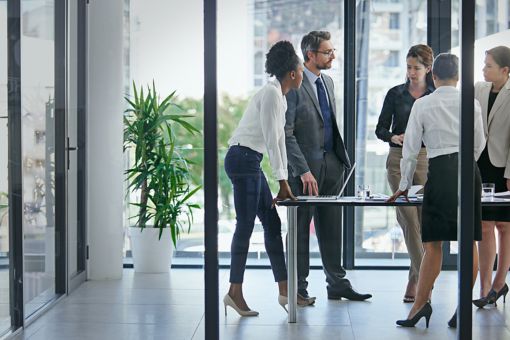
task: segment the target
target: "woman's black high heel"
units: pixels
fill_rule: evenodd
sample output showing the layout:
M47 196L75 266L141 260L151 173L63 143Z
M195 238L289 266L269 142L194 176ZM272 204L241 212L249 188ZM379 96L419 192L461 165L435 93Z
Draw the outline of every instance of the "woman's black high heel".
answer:
M488 295L479 299L473 300L473 304L479 308L483 308L485 306L489 304L494 304L496 307L497 305L496 301L503 295L503 302L506 303L506 296L509 292L509 288L507 284L505 282L505 284L501 290L497 292L493 289L491 289Z
M454 315L452 317L448 322L448 326L451 328L456 328L457 326L457 311L455 311Z
M482 308L490 303L488 299L489 295L482 297L479 299L472 300L472 302L476 307L481 308Z
M493 303L496 307L497 305L496 301L502 296L503 296L503 302L506 303L506 295L508 294L509 290L509 288L507 284L505 282L505 285L497 292L493 289L492 288L487 297L489 304L491 304Z
M426 326L428 329L429 323L429 322L432 312L432 308L430 304L426 303L411 319L399 320L396 321L396 324L403 327L414 327L422 317L425 317L426 321Z

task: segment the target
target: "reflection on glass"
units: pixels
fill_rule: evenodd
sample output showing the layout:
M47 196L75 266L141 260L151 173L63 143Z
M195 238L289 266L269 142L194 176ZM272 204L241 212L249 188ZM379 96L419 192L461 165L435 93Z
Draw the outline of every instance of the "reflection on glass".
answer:
M279 40L287 40L291 42L301 59L303 59L300 47L302 36L313 30L328 30L331 34L331 41L337 52L331 69L323 71L333 78L336 95L337 112L343 112L343 36L343 1L318 0L314 2L249 0L241 1L223 0L218 2L218 60L225 60L218 63L219 86L218 90L220 94L218 117L219 167L220 216L219 227L219 242L220 260L221 264L229 264L230 245L235 227L235 216L231 184L224 171L223 162L228 146L227 142L237 125L246 107L249 98L262 86L267 83L269 77L265 72L265 56L270 47ZM264 244L263 229L260 221L256 219L248 256L248 264L269 264ZM310 247L311 265L321 264L319 250L312 221L311 228ZM286 233L286 208L278 207L278 213L282 221L282 230ZM267 178L273 194L278 192L278 184L270 174ZM263 173L272 174L268 159L265 155L262 163ZM343 131L343 117L340 113L337 117L340 131ZM237 27L236 32L232 31L229 27Z
M474 78L475 82L484 81L482 70L484 65L485 51L500 45L508 46L510 39L510 2L507 0L477 0L475 11L475 40L474 63ZM452 33L451 37L452 41L452 53L457 54L460 58L460 50L459 43L460 41L459 0L452 0ZM457 242L450 242L450 254L458 254L458 246Z
M21 4L21 47L22 139L23 179L24 283L25 317L31 314L51 299L55 293L55 222L54 189L55 180L54 159L55 142L54 135L54 58L54 2L45 0L23 0Z
M386 175L386 162L389 146L376 138L375 129L385 96L389 89L405 81L406 65L405 57L410 46L419 43L426 43L426 2L415 0L408 1L401 0L391 1L376 0L372 1L360 1L357 7L357 40L359 53L357 57L358 94L357 101L358 111L356 153L357 169L356 184L370 184L373 193L391 194ZM382 207L355 208L355 241L356 265L408 265L407 252L402 232L396 220L395 209Z
M0 40L0 138L0 333L9 329L10 325L9 298L9 288L10 284L9 277L9 228L8 205L8 199L7 195L8 189L8 135L7 114L8 116L7 103L8 99L7 94L7 27L7 1L0 1Z
M195 116L187 121L199 129L203 130L203 54L203 1L180 2L164 0L132 0L124 2L124 69L126 94L128 94L134 80L138 86L152 84L153 80L159 93L164 96L176 91L174 102L180 106L188 113ZM182 232L174 253L173 264L186 263L203 264L203 210L194 210L193 223L189 233ZM203 184L203 135L190 136L178 130L176 139L182 155L191 159L195 163L191 167L193 186ZM139 192L129 192L124 203L124 225L126 229L124 247L125 263L132 263L131 247L128 228L137 221L128 217L136 215L137 208L128 203L139 201ZM175 46L186 46L186 67L180 62L175 62ZM130 167L134 160L134 148L124 153L125 169ZM203 207L203 193L199 192L192 197L190 202L197 203ZM177 34L184 26L187 30L187 34ZM159 45L157 54L152 52L154 45ZM159 43L165 40L165 44Z
M267 81L264 64L266 54L270 46L281 39L292 41L301 58L300 43L302 36L312 30L329 30L332 35L332 41L338 53L331 69L326 71L335 82L337 112L343 112L343 9L343 1L319 0L308 3L255 0L220 0L218 4L218 79L219 101L218 105L219 214L219 241L220 262L226 264L230 262L230 245L235 225L231 184L223 170L223 160L226 152L227 142L240 119L250 96ZM184 67L179 63L167 63L176 56L172 47L183 43L186 47L186 61L188 65L203 65L203 39L190 40L179 35L172 34L178 27L187 26L187 36L202 36L203 20L203 10L200 2L175 3L162 0L154 0L150 6L142 0L131 0L125 11L125 31L129 58L125 60L126 74L139 83L150 83L153 78L163 94L176 89L180 99L179 104L192 113L197 115L197 123L201 127L203 115L202 99L203 91L203 70L199 67ZM196 213L191 234L183 234L176 250L174 263L202 263L203 243L203 217ZM251 241L248 263L258 263L269 264L264 247L262 225L257 221ZM203 165L203 141L190 141L189 149L197 163L197 181L201 181ZM151 51L153 44L162 39L171 40L169 44L161 45L157 58ZM311 236L312 257L319 258L316 236ZM130 262L130 249L129 240L126 236L125 248L126 262ZM126 201L125 226L129 225L129 206ZM162 70L171 75L165 79L157 79ZM263 163L264 171L271 171L266 156ZM343 116L338 115L339 127L343 131ZM280 216L286 216L286 208L278 208ZM277 191L277 184L272 180L271 185L273 192ZM126 156L126 168L129 164L130 156ZM286 219L282 218L285 230Z

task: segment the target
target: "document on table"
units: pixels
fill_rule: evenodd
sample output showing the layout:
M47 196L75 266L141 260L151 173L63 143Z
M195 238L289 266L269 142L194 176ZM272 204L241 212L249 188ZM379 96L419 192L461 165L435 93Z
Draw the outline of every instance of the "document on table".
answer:
M506 191L504 192L499 192L494 194L494 197L501 198L510 198L510 191Z
M413 185L408 191L408 196L419 196L419 194L417 194L423 187L423 185Z

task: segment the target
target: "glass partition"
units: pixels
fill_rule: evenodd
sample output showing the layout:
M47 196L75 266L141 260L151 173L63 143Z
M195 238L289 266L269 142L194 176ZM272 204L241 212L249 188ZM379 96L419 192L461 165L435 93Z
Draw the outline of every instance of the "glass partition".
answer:
M23 224L24 238L23 245L24 267L24 287L25 317L29 316L55 296L55 139L54 76L54 2L46 0L22 0L21 5L21 70L22 140L23 210Z
M474 63L474 77L475 83L479 81L484 81L482 69L484 67L485 51L494 47L502 45L507 46L510 39L510 4L508 0L477 0L475 10L475 40ZM459 26L460 28L459 13L459 0L452 0L452 11L451 15L452 21L452 52L460 56L460 47L459 45L460 37ZM450 242L450 254L455 255L458 253L458 246L457 242ZM500 237L496 237L497 243ZM495 229L496 234L498 229Z
M9 227L8 204L8 145L8 105L7 82L8 77L7 72L7 0L0 0L0 40L0 139L0 334L10 328L10 311L9 292L10 288L9 273Z
M219 231L220 263L229 264L230 245L235 226L235 217L232 190L232 185L223 169L223 162L228 146L228 141L242 116L249 100L269 79L265 71L265 56L271 46L281 40L287 40L292 43L299 57L303 59L300 47L301 38L311 30L330 30L332 44L338 51L331 69L324 71L334 79L337 112L343 113L343 60L342 56L343 40L343 1L286 2L253 0L238 1L220 0L218 4L218 90L220 95L218 119L220 178L220 195L221 201ZM265 250L262 224L256 219L255 228L251 237L247 264L270 264ZM320 265L320 254L312 222L310 229L310 253L312 265ZM278 183L273 178L267 155L265 155L261 165L274 195L278 192ZM287 232L286 208L278 207L278 212L281 219L283 232ZM343 114L337 114L339 129L343 132ZM228 29L236 26L236 30Z
M361 1L357 8L357 76L358 82L357 109L356 172L356 185L368 185L374 193L390 194L391 192L386 175L386 162L390 146L376 137L375 130L387 91L394 86L405 82L406 72L406 53L413 44L427 44L427 5L426 1L410 0L411 1L397 0L393 1L375 0L373 1ZM402 231L397 222L394 207L355 208L355 249L356 265L399 266L409 264L407 253Z
M126 96L133 96L132 85L134 81L138 87L145 86L144 92L154 82L161 99L176 91L172 101L181 108L174 107L172 112L193 115L187 121L201 131L203 130L203 1L195 0L183 3L163 0L132 0L124 2L124 80ZM203 210L195 208L189 232L184 228L173 252L173 264L183 264L204 265L202 256L204 249L203 243L204 235ZM199 134L191 136L182 129L176 128L176 147L179 154L193 162L190 167L192 188L203 183L203 136ZM128 193L125 200L124 221L125 230L124 255L124 264L133 264L130 229L136 222L137 209L132 203L139 201L140 193L137 191ZM134 164L134 153L132 148L125 151L125 170ZM203 191L199 190L189 201L199 205L203 208ZM157 45L157 54L153 49ZM166 238L171 234L164 234ZM127 182L125 186L127 192Z
M334 46L341 52L343 45L343 1L318 0L311 4L294 2L288 3L253 0L220 0L218 4L218 109L219 211L220 215L218 236L220 264L230 264L230 245L235 226L235 219L231 184L224 172L223 161L227 148L227 142L240 119L250 98L268 79L264 71L265 55L272 44L284 39L292 42L298 54L302 58L299 46L302 36L312 30L330 30ZM153 78L162 94L176 90L178 95L177 103L189 113L197 116L192 120L195 125L202 128L203 59L202 32L203 27L201 1L190 1L179 5L161 1L144 2L133 0L125 8L125 34L127 48L125 52L126 78L126 93L132 80L140 84L151 83ZM202 264L203 244L203 214L198 210L189 234L183 233L174 253L174 264ZM200 185L203 166L203 141L198 137L192 140L187 138L183 152L195 161L192 172L195 183ZM264 247L262 226L258 220L251 240L248 264L270 265ZM343 113L343 57L339 52L332 68L325 72L333 77L335 84L337 111ZM185 67L180 63L168 63L174 58L175 46L185 46ZM156 39L164 39L172 41L160 46L160 51L156 56L148 47ZM319 254L316 237L311 238L311 255L318 265ZM125 227L133 223L128 217L133 215L134 210L126 200ZM131 263L130 241L127 235L125 245L125 263ZM285 232L286 226L286 208L278 208ZM186 26L188 31L185 35L172 34L175 28ZM268 175L273 193L277 192L275 181ZM343 116L338 114L339 130L343 131ZM126 154L126 169L132 161L132 155ZM269 164L266 156L262 167L269 171ZM201 204L202 194L198 193L194 198ZM169 20L168 13L178 13L176 17ZM137 193L131 193L128 199L135 200ZM179 11L171 10L178 6ZM189 35L197 38L188 39Z

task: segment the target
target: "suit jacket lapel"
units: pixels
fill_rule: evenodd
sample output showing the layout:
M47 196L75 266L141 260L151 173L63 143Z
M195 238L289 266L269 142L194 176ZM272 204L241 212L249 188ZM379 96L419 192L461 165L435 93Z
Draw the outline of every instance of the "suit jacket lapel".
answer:
M302 86L305 90L309 96L315 107L321 119L323 120L322 113L314 90L311 85L310 81L306 75L306 73L303 73L304 78L302 82Z
M489 125L488 117L489 113L488 112L488 100L490 89L491 88L490 83L484 83L484 86L480 94L480 103L482 110L483 125L484 125L486 135L488 132L488 123Z
M510 94L510 78L505 85L500 91L500 92L497 96L492 108L491 111L492 114L489 113L489 116L488 127L496 114L498 114L498 110L501 108L502 104L506 102L507 98ZM486 105L488 105L488 93L490 92L490 88L489 86L489 91L487 92L487 96Z

